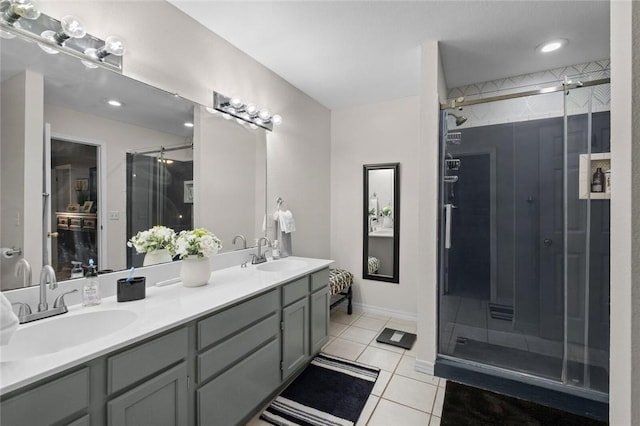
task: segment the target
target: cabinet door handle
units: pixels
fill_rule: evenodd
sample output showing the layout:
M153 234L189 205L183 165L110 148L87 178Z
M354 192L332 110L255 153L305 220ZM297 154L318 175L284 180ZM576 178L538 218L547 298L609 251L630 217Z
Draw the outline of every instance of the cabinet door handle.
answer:
M543 244L547 247L551 246L553 242L553 240L548 238L546 238L543 240Z

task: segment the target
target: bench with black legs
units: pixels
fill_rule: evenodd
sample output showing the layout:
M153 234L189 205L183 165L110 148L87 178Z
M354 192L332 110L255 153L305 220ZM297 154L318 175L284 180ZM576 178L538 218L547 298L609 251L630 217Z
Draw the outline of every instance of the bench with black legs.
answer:
M351 272L341 269L336 268L334 269L330 269L330 291L332 296L337 296L331 304L331 309L346 300L348 303L347 308L347 312L350 316L352 313L352 293L353 275Z

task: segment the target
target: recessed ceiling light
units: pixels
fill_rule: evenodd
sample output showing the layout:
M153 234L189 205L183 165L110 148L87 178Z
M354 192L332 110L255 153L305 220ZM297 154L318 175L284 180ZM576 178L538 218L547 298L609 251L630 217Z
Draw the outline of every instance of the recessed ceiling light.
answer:
M114 99L111 99L107 101L108 104L115 107L121 107L123 104L121 102Z
M568 40L566 39L555 39L557 40L552 40L544 43L538 46L536 49L542 53L549 53L557 50L568 44Z
M190 128L194 127L194 124L190 122L186 122L185 121L184 126Z

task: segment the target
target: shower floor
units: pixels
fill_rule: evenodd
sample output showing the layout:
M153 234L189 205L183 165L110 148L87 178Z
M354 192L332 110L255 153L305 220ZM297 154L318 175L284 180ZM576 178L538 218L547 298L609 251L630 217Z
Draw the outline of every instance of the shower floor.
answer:
M545 339L536 335L514 331L512 322L490 317L489 301L463 297L446 295L441 297L441 310L440 353L485 364L529 373L554 380L560 380L564 347L563 342L554 340ZM589 370L590 382L586 387L603 392L608 392L608 367L609 357L606 351L592 348L589 352L591 366ZM568 376L572 385L585 388L582 378L584 365L581 361L584 355L584 348L580 345L568 344Z
M512 348L461 338L457 343L453 352L453 356L464 359L504 368L531 373L537 376L559 381L562 373L562 358L557 358L519 349ZM608 393L608 386L609 378L605 368L597 366L589 366L590 389ZM574 386L586 387L583 379L584 369L584 363L568 361L567 370L568 383Z

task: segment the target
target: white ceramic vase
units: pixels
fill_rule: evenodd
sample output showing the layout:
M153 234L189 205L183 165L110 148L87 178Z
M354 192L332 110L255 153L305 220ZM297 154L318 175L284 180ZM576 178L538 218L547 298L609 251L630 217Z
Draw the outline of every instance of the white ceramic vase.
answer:
M389 216L384 216L383 219L383 228L392 228L393 226L393 221L391 217Z
M183 285L187 287L195 287L205 285L208 283L211 274L210 267L209 258L188 257L182 260L181 274L180 275Z
M172 257L168 249L159 249L154 251L146 253L143 262L143 266L149 266L163 263L167 263L172 261Z

